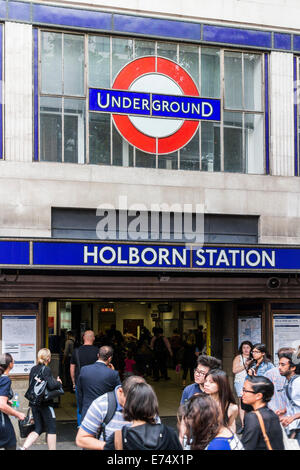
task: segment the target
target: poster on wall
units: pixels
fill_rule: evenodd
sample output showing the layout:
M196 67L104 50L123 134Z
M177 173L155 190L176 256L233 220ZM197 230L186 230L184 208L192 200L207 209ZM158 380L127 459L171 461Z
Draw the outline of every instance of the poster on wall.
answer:
M243 341L249 341L253 344L261 343L261 316L250 316L248 317L242 317L238 318L238 348Z
M278 363L277 350L283 347L291 347L297 349L300 344L300 314L293 314L289 315L279 314L273 314L273 327L274 361L275 365L279 364Z
M14 359L14 367L12 373L15 374L28 374L36 362L36 315L20 315L16 316L8 315L2 315L2 353L10 353Z

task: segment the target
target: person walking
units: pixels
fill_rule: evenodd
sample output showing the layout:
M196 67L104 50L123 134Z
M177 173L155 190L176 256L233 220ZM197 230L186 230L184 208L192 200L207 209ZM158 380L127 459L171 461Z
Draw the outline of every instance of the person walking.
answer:
M29 403L31 407L35 426L34 430L28 436L20 449L23 450L27 450L37 439L43 432L47 432L47 444L49 450L56 450L56 418L52 401L50 400L46 402L43 402L39 405L34 405ZM62 381L58 376L56 380L52 375L52 372L49 366L51 359L51 353L49 349L45 348L38 351L37 362L39 363L31 369L29 377L29 383L33 380L35 376L41 374L47 382L47 388L51 391L61 388Z
M274 392L274 386L270 380L263 376L253 376L246 379L243 389L242 401L246 404L251 405L254 411L245 414L244 431L241 439L244 446L245 450L284 450L283 437L279 419L277 415L272 410L268 408L268 403L272 397ZM270 449L266 443L260 422L261 418L264 427L267 439L269 439Z
M63 364L64 378L64 384L69 391L73 391L72 380L71 381L70 370L70 363L74 348L75 344L75 337L72 331L70 329L67 333L65 345L63 354L63 358L62 362Z
M287 352L279 354L279 371L282 376L286 378L285 391L287 405L285 409L278 413L280 417L282 425L285 427L288 437L296 439L300 445L300 374L300 359L296 354L286 353Z
M288 404L288 400L285 392L286 378L285 376L280 374L279 367L280 366L269 369L264 376L272 382L274 386L274 393L271 399L268 403L268 407L276 413L282 415ZM283 347L278 350L277 355L279 359L281 354L287 353L293 354L293 348Z
M238 430L239 435L243 431L243 427L245 411L242 408L241 404L242 391L243 385L247 375L247 370L253 358L251 353L253 346L250 341L243 341L239 348L239 354L234 358L233 362L232 371L235 375L234 380L234 386L235 390L238 400L239 413L241 424L241 429Z
M172 428L156 422L156 418L159 414L157 397L152 387L145 383L136 383L129 390L124 407L124 419L131 423L131 427L125 426L120 430L115 431L106 442L104 450L148 450L165 451L183 450L176 433Z
M234 434L236 431L236 418L238 415L238 410L233 393L231 389L228 377L225 371L219 369L215 369L208 372L205 378L204 387L204 392L212 397L219 405L221 410L222 416L222 421L224 426L229 428Z
M5 353L0 355L0 449L3 448L6 450L16 450L16 437L14 429L9 417L9 416L13 416L22 421L26 418L25 414L11 407L10 404L14 394L11 387L11 380L9 375L14 366L14 360L10 353Z
M95 337L93 330L86 330L83 335L83 344L79 348L75 348L72 355L70 363L70 374L72 382L72 386L76 396L77 406L77 425L79 426L81 422L81 418L79 410L78 402L77 387L77 383L81 368L82 366L93 364L97 361L99 349L94 345Z
M214 399L207 395L199 394L195 394L190 400L180 407L178 419L179 439L185 450L243 450L243 447L238 437L234 434L230 428L222 424L222 415L221 410L218 404Z
M170 344L167 338L163 334L163 328L154 328L154 337L152 338L150 346L154 353L153 369L154 381L159 381L160 378L159 373L161 373L161 375L165 380L169 380L167 369L168 353L172 357L173 355Z
M113 357L113 350L111 346L102 346L99 350L98 359L94 364L86 365L81 368L77 383L77 391L79 411L82 421L90 405L95 399L104 394L115 389L115 387L121 384L119 373L113 369L111 362Z
M247 377L253 376L255 375L264 376L267 371L275 367L267 356L267 349L265 344L261 343L256 343L258 344L253 345L252 352L253 359L248 366Z
M127 425L131 425L132 424L124 419L123 410L130 388L137 383L146 383L144 378L137 376L130 376L122 382L122 385L117 386L113 393L107 393L97 398L90 406L78 430L76 438L76 445L87 450L103 450L106 440L117 430Z
M204 355L200 355L197 360L197 365L194 371L194 383L186 387L183 391L181 399L180 404L182 404L189 400L194 394L200 393L204 393L204 383L206 375L210 370L215 369L221 369L221 361L215 357Z

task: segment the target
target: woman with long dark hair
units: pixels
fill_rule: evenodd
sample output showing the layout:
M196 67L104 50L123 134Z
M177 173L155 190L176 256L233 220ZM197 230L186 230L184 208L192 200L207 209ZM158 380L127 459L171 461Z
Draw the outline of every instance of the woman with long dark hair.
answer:
M11 379L9 378L9 374L14 365L13 357L8 353L0 354L0 448L3 448L7 450L16 450L16 437L14 429L10 420L9 416L13 416L21 420L25 420L25 414L16 410L10 406L10 401L14 395L11 386Z
M162 424L157 424L158 412L158 403L156 395L152 387L145 383L136 383L131 386L127 395L124 407L124 420L132 423L131 427L125 426L120 430L115 432L107 441L103 450L183 450L176 433L173 429Z
M227 427L223 423L221 410L216 400L207 395L200 394L196 394L179 409L179 432L180 438L185 450L243 450L243 446L235 434Z
M247 369L248 377L255 376L263 376L266 372L275 367L271 361L268 357L267 349L265 344L261 343L258 343L253 345L252 351L253 359L249 364Z
M204 384L204 392L209 395L219 404L221 410L222 418L223 425L229 427L234 433L236 430L236 425L235 421L238 414L238 407L235 400L233 393L231 389L228 377L225 371L219 369L215 369L209 371L206 376Z

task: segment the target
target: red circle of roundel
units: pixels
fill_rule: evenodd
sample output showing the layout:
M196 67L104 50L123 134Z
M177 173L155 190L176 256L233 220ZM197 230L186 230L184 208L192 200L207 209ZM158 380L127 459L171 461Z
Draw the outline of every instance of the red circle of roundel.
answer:
M150 73L156 73L163 74L167 76L177 83L185 95L192 96L200 96L197 87L191 77L182 67L168 59L152 57L144 57L132 61L121 70L115 79L112 89L125 90L129 89L133 81L145 74ZM113 118L116 126L122 136L132 145L145 152L150 153L164 154L171 153L181 148L189 142L195 133L198 127L198 122L186 120L176 132L169 136L161 138L151 137L144 134L134 126L127 115L121 115L113 114Z

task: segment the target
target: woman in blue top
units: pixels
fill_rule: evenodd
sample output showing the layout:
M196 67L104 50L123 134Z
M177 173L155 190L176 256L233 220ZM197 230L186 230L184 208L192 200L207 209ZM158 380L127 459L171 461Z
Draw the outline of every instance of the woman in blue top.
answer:
M274 367L273 363L268 359L266 345L261 343L256 343L253 347L252 351L253 359L248 367L248 374L247 378L254 376L264 376L266 372Z
M188 402L181 406L179 414L179 434L182 445L185 450L243 450L243 446L237 436L227 427L223 425L222 413L219 405L214 399L207 395L198 394L193 396Z
M16 438L13 426L8 415L14 416L20 420L24 420L26 415L12 408L9 403L13 396L13 392L11 388L11 380L8 375L15 364L13 358L10 354L6 353L0 355L0 448L3 448L7 450L16 450Z

